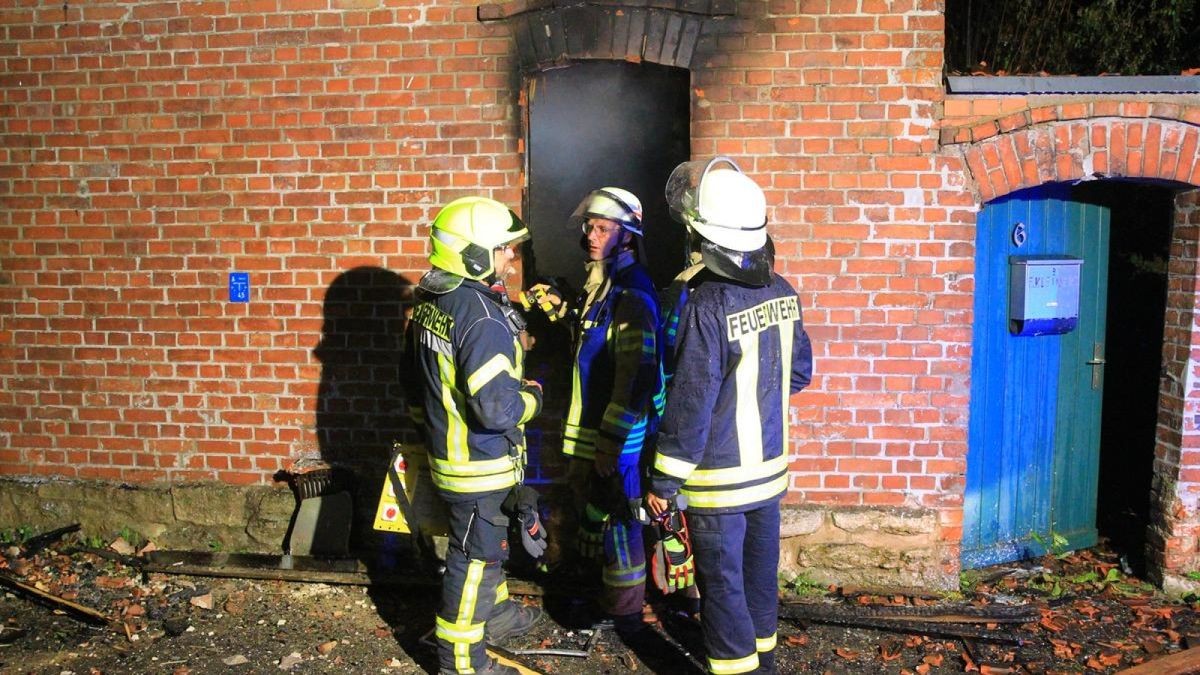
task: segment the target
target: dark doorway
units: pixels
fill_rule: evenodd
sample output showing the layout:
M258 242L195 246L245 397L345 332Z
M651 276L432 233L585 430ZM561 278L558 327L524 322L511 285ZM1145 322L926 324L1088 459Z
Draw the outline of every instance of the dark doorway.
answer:
M1145 573L1145 545L1149 514L1157 420L1168 261L1174 209L1174 190L1164 186L1106 181L1077 186L1077 198L1109 207L1112 217L1104 376L1105 380L1101 433L1097 527L1100 532L1139 575Z
M664 286L682 269L684 256L684 230L670 219L663 194L668 174L679 163L690 159L690 71L661 65L620 61L588 61L533 74L527 82L528 195L525 213L533 235L532 260L525 260L525 283L538 276L562 276L576 288L582 283L584 255L579 246L580 232L566 228L567 218L589 191L604 186L622 187L636 194L643 204L648 267L657 285Z
M690 159L690 78L688 70L654 64L595 60L531 74L526 83L527 196L524 213L534 239L523 251L523 283L526 288L541 276L565 279L563 291L569 295L583 286L585 255L579 244L581 231L567 227L568 218L580 201L593 189L608 186L625 188L638 196L643 206L647 267L658 287L665 287L683 267L685 239L684 227L670 219L663 192L668 176L677 164ZM560 322L551 323L539 312L529 312L529 328L537 343L526 359L526 375L542 381L545 393L544 413L526 427L529 462L527 482L546 485L562 474L561 422L570 398L572 365L571 334Z

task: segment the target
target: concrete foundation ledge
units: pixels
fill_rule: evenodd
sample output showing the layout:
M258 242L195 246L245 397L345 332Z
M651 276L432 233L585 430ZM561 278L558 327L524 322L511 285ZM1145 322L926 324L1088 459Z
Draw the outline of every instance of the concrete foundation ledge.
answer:
M93 481L74 481L59 479L0 479L0 529L31 528L37 533L80 522L84 537L98 537L106 543L123 531L136 533L160 548L257 552L280 552L296 502L291 490L284 486L230 486L218 483L126 485Z
M839 508L785 505L782 511L780 577L783 582L798 578L806 582L882 589L912 588L940 592L958 589L956 548L941 540L936 510L888 507L872 508L857 507Z
M26 526L39 533L78 522L85 537L97 537L106 543L124 531L134 532L160 548L255 553L280 553L297 500L287 486L231 486L219 483L127 485L93 481L0 478L0 531ZM957 589L957 549L940 539L936 511L927 509L877 508L838 508L785 505L782 510L780 577L785 581L801 577L813 582L885 589L905 587L939 591ZM369 519L374 513L364 494L356 497L354 524L354 547L374 548L377 544L370 530Z

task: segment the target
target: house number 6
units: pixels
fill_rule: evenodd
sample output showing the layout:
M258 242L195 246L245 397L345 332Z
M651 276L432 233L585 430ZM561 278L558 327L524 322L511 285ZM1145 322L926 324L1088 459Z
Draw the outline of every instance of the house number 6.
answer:
M1027 234L1025 223L1017 222L1013 227L1011 238L1014 245L1018 247L1022 246L1026 242Z

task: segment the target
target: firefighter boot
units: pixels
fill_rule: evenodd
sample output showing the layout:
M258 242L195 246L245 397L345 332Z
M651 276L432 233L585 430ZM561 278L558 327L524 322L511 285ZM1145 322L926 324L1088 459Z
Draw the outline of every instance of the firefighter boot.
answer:
M542 609L535 607L529 607L510 600L501 604L495 615L486 622L486 640L492 644L501 644L509 638L526 633L543 619L545 615Z

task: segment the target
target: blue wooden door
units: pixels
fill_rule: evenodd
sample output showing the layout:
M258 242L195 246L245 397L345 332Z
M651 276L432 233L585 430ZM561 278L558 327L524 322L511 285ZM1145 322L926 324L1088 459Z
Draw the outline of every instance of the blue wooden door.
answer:
M1070 549L1092 546L1096 541L1095 523L1102 388L1109 231L1108 209L1072 200L1069 185L1048 185L1015 193L987 204L980 214L977 227L971 399L961 566L968 569L1044 554L1058 534ZM1009 289L1012 257L1042 255L1080 258L1079 322L1071 332L1055 335L1017 336L1010 332Z

